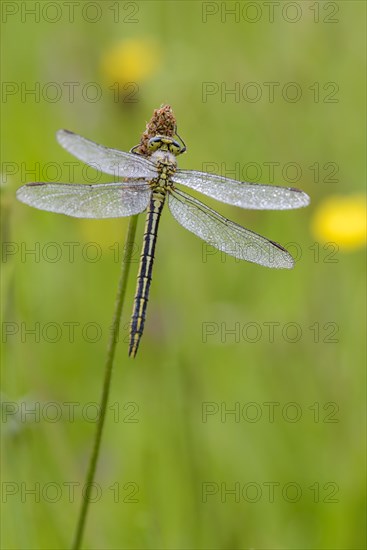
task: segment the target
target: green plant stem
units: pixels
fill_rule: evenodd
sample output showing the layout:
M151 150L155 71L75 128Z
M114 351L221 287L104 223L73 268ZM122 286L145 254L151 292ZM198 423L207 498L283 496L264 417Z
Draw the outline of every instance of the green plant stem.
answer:
M130 218L122 262L121 271L113 319L105 364L105 372L101 399L100 404L100 412L97 424L93 448L86 478L84 494L79 515L74 542L72 548L74 550L80 549L90 502L90 495L95 477L96 469L100 448L108 401L112 374L112 369L115 353L116 345L118 340L119 328L126 290L131 261L132 252L135 236L138 216L136 215Z

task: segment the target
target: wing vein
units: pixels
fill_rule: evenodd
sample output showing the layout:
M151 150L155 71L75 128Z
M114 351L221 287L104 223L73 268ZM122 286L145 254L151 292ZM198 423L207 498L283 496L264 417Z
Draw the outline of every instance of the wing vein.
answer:
M290 254L276 242L267 239L227 219L197 200L179 190L175 189L169 193L168 203L171 213L181 225L217 249L237 258L273 268L292 268L294 263Z
M307 206L310 200L307 194L297 189L285 187L244 182L239 181L213 174L191 170L177 170L172 178L175 183L181 184L222 202L243 208L252 209L272 209L279 210L299 208Z

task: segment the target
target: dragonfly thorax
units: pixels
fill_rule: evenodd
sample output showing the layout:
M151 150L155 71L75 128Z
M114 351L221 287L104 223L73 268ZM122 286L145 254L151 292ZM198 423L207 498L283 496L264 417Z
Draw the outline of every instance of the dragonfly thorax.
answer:
M156 166L159 172L164 168L169 170L167 171L172 174L176 171L177 163L175 155L165 150L157 150L150 156L151 160Z
M151 185L155 190L165 194L168 188L172 186L172 182L171 178L175 172L177 167L176 157L171 153L167 151L157 150L151 157L151 159L154 163L157 169L158 174L157 177L152 180Z

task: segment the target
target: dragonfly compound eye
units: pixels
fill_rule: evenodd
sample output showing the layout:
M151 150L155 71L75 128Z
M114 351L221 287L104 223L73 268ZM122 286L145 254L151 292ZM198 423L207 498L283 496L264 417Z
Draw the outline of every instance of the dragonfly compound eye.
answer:
M169 146L169 151L175 155L181 154L182 148L178 142L173 140L172 141Z
M156 151L160 148L162 147L162 138L160 137L152 137L154 138L150 138L148 144L148 149L152 152Z

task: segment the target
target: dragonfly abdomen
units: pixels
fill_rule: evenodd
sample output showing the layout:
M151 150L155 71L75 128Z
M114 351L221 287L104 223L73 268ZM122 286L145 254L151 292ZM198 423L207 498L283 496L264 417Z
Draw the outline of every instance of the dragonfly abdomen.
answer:
M132 318L131 317L130 332L129 356L135 357L137 352L144 327L145 321L147 303L149 298L149 293L152 277L152 273L159 221L165 200L165 194L158 192L153 192L148 206L143 240L143 244L137 282Z

